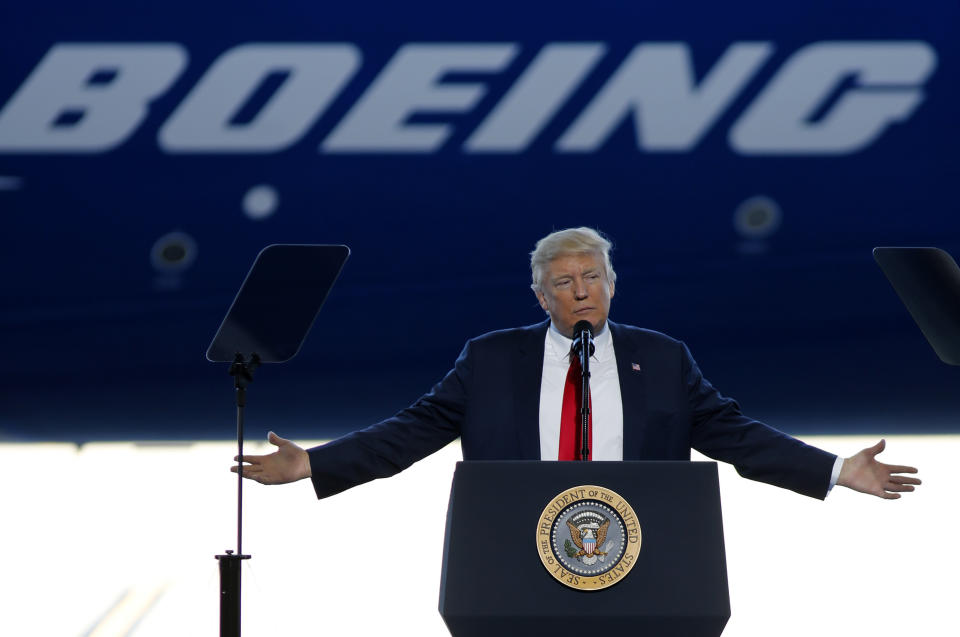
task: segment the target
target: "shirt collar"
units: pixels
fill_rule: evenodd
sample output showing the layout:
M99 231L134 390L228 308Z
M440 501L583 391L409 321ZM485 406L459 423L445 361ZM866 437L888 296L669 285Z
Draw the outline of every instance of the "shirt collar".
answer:
M551 322L550 327L547 331L545 356L551 357L557 360L566 360L572 346L573 340L563 335ZM611 331L605 322L599 332L594 335L595 352L590 359L601 362L609 360L614 356Z

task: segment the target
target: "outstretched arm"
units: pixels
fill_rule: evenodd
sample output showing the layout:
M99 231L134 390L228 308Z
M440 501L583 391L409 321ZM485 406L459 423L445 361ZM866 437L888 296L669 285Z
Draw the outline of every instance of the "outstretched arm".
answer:
M262 484L284 484L311 477L310 461L306 451L291 441L280 437L271 431L268 435L268 441L278 447L277 451L264 455L244 455L243 477L253 480ZM239 470L234 465L230 470L235 473ZM235 462L240 458L234 457Z
M862 450L853 456L845 459L837 483L838 484L860 492L869 494L886 499L896 499L901 497L900 493L914 491L914 485L920 485L921 481L917 478L898 474L917 473L917 469L910 466L890 465L879 462L875 457L886 448L883 439L875 445Z

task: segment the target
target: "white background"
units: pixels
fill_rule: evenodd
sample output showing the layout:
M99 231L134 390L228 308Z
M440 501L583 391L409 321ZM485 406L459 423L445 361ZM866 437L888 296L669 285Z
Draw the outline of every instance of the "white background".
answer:
M4 636L210 636L218 633L218 575L215 554L236 546L236 481L228 471L236 446L228 443L142 445L113 443L76 446L64 444L2 444L0 450L6 477L0 490L0 565L0 611ZM955 618L960 568L960 522L955 465L960 454L960 436L890 437L881 461L919 465L924 485L899 501L886 501L838 488L823 502L739 478L731 467L721 465L721 486L732 614L725 637L837 635L936 637L960 634ZM437 609L441 553L449 485L460 450L456 443L394 478L375 482L318 502L308 481L276 488L244 483L244 551L254 556L243 567L244 635L395 634L398 630L425 635L448 635ZM810 437L805 441L846 456L876 442L876 438ZM402 553L405 570L382 568ZM247 444L247 453L262 453L267 445Z

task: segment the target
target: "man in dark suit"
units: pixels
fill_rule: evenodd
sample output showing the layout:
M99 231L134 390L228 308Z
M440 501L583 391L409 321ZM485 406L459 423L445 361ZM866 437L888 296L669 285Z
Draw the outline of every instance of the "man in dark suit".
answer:
M875 460L885 441L845 459L815 448L743 415L736 402L719 394L703 376L684 344L660 333L614 323L607 319L617 277L609 258L610 242L590 228L557 231L540 240L531 255L532 288L550 320L537 325L489 333L468 342L453 368L429 393L390 419L307 451L271 432L268 438L279 450L263 456L244 456L243 476L267 484L280 484L310 477L320 498L376 478L391 476L460 437L465 460L554 460L571 458L581 442L571 422L575 400L571 395L573 358L569 353L575 323L588 320L595 334L596 350L591 359L591 428L588 446L594 460L685 460L693 447L710 457L734 464L741 475L823 499L835 484L892 500L921 482L903 473L916 473L913 467L887 465Z

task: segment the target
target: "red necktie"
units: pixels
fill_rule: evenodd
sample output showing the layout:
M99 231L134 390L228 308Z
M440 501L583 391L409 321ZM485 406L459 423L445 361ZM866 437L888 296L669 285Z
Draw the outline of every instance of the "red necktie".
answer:
M582 369L578 355L571 352L570 356L571 360L565 384L562 406L558 460L580 460L582 422L580 413L581 405L580 399L582 380ZM588 445L590 452L587 459L592 459L592 409L588 419Z

